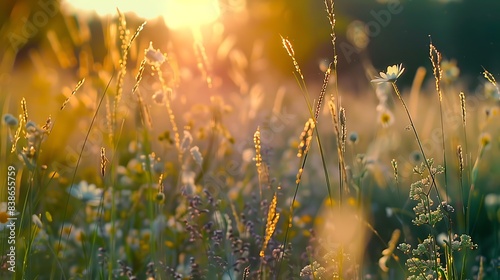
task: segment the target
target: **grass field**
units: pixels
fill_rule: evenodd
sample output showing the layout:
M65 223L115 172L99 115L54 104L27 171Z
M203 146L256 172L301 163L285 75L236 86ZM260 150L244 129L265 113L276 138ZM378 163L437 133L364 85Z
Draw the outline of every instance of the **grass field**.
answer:
M315 72L301 66L303 60L286 34L276 34L274 44L283 46L281 55L290 64L287 75L275 69L261 41L240 43L224 22L208 16L204 21L180 29L168 28L159 19L144 21L134 15L117 10L113 15L100 17L71 13L47 2L13 8L10 20L1 30L11 44L0 48L0 102L2 117L0 136L0 178L4 187L0 193L0 278L4 279L500 279L500 118L498 76L483 68L480 87L470 93L456 61L445 59L446 51L431 43L418 51L429 55L416 71L405 69L405 60L377 70L364 51L369 35L362 25L353 25L348 37L364 68L360 73L344 73L345 49L337 45L336 13L333 1L325 0L323 16L330 42L330 57L320 62ZM15 11L30 12L23 25L16 26ZM408 85L399 85L402 78L414 81Z

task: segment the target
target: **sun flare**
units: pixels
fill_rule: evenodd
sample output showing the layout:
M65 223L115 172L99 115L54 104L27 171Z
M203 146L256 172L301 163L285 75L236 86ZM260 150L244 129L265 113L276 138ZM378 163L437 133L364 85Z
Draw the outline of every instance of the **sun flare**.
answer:
M173 29L188 28L197 28L203 25L216 21L220 15L220 8L218 0L170 0L164 1L152 0L132 1L134 0L110 1L106 1L92 0L88 1L82 0L66 0L69 9L76 12L86 11L97 13L99 16L116 15L116 8L123 12L132 12L141 18L150 19L161 17L163 18L167 26Z

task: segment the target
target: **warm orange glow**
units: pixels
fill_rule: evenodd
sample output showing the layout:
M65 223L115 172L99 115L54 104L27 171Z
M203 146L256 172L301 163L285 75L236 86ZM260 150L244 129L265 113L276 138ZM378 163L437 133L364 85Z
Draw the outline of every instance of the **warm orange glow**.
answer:
M170 0L166 2L166 9L163 16L167 26L174 29L186 27L195 28L215 21L220 15L220 9L218 0Z
M139 1L131 0L115 0L111 1L93 0L66 0L64 4L69 9L75 11L85 11L96 12L99 16L116 15L116 8L120 9L123 13L132 12L141 18L150 19L156 18L161 16L169 27L173 29L184 28L197 28L202 25L210 23L216 20L220 15L220 8L218 0L168 0L164 1L154 0L143 0Z

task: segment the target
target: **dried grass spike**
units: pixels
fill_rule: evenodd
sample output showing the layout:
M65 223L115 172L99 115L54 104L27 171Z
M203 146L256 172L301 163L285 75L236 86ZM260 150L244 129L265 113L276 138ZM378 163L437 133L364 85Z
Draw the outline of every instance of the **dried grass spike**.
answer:
M340 141L341 139L342 152L345 152L345 148L347 136L346 117L345 108L341 107L340 110L339 117L340 119L341 135Z
M118 26L119 36L121 44L121 54L119 64L120 69L119 70L117 82L117 86L113 108L111 121L111 126L114 127L116 118L116 112L123 92L123 88L124 78L126 74L128 51L131 41L129 41L129 37L130 33L127 27L126 19L123 13L117 8L118 16Z
M490 72L483 68L483 75L496 89L498 94L499 93L500 95L500 91L497 83L495 78L494 77Z
M284 38L281 35L282 43L288 54L292 59L293 64L295 68L295 70L299 75L302 81L304 81L304 77L302 73L299 65L295 58L295 55L293 47L289 40Z
M15 134L12 147L11 149L11 153L13 153L16 151L17 143L20 138L21 133L25 125L24 118L22 114L20 114L19 117L19 122L18 127Z
M280 215L281 214L276 212L277 204L277 194L275 193L269 207L267 218L265 233L264 239L263 246L260 252L260 257L264 257L264 251L266 250L268 243L273 235L276 228L276 226L279 220Z
M334 10L334 1L332 0L325 0L324 3L326 8L327 14L331 29L331 34L332 41L331 39L334 54L333 59L334 57L334 65L335 69L337 68L337 64L336 45L336 37L335 28L336 22Z
M325 74L322 86L318 100L318 101L315 112L315 121L317 122L321 108L324 98L328 84L331 73L331 62L328 66L327 71L326 69Z
M100 158L100 172L102 177L106 176L105 175L106 166L108 162L108 158L107 160L105 153L105 148L103 147L101 147Z
M260 128L259 126L254 134L253 140L255 149L255 156L253 160L256 162L256 166L260 172L260 168L262 164L261 145L261 137L260 132Z
M133 42L138 36L143 29L144 27L147 23L147 21L144 22L138 27L136 31L132 36L129 41L128 45L127 46L127 50L129 50L130 49Z
M435 86L439 96L439 100L442 101L442 93L440 83L441 83L442 75L441 62L442 58L441 54L431 42L430 45L429 56L432 64L434 77L435 77Z
M62 111L66 106L69 102L70 98L72 98L80 88L83 84L85 82L85 78L84 78L78 82L71 94L63 103L60 109Z
M459 164L459 171L461 177L464 169L464 165L463 150L461 145L458 145L457 148L457 153Z
M295 54L294 51L293 47L289 40L281 36L282 42L283 45L287 52L290 57L294 57Z
M398 165L396 160L394 159L391 160L391 166L392 164L394 177L396 184L398 181L398 173L399 173L398 169Z
M461 91L459 95L461 107L461 112L463 124L464 127L466 124L466 103L465 94L462 92Z
M311 118L305 123L304 128L300 136L300 141L298 146L298 150L297 157L301 158L302 157L306 154L307 154L309 149L312 138L313 132L315 126L315 122Z
M44 132L48 134L50 133L50 129L52 124L52 119L50 115L49 116L46 121L46 123L42 126L42 130L44 130Z
M297 173L296 178L296 184L298 185L300 183L303 172L303 168L300 168Z
M27 103L25 98L23 97L21 101L22 115L22 116L24 123L27 123L28 121L28 116Z
M136 82L132 90L132 94L134 94L136 91L142 79L144 70L145 68L146 62L146 58L144 58L141 62L138 72L138 74L136 76Z

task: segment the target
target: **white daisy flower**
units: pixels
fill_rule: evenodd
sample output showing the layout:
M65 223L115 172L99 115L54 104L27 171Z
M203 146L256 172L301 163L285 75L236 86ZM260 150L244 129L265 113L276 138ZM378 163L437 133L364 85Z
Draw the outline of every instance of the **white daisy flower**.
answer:
M387 82L391 83L396 81L404 71L406 69L404 68L403 68L402 64L398 64L400 65L396 65L388 66L386 72L380 72L380 77L375 77L375 79L371 80L371 82L376 83L387 83Z
M10 218L19 214L19 212L15 211L11 211L12 209L9 210L8 207L8 203L6 202L1 202L0 205L0 231L4 230L7 227L9 227L9 218Z
M103 191L102 189L97 188L95 184L89 184L85 181L81 181L78 185L74 185L67 190L72 196L91 206L99 206Z

